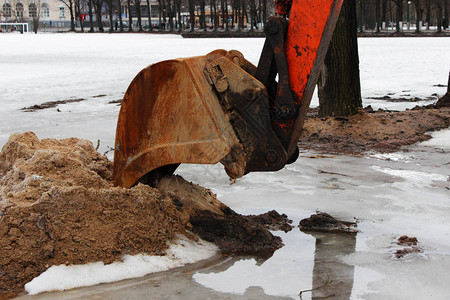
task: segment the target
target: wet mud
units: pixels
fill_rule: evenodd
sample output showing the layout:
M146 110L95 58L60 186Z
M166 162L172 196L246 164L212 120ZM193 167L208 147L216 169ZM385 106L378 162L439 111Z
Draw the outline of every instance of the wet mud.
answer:
M40 110L57 107L58 105L70 103L74 103L84 101L88 99L81 98L79 98L77 99L60 100L56 101L45 102L41 104L36 104L32 106L22 108L21 110L25 111L26 112L33 112L39 110Z
M311 149L332 154L346 153L351 154L357 154L370 151L387 152L399 151L402 147L427 140L431 138L426 132L447 128L450 126L450 107L442 104L442 106L432 105L399 112L382 110L374 111L369 107L352 116L346 117L319 117L317 108L310 110L299 143L300 149Z
M337 220L333 217L326 213L318 213L312 215L308 218L301 220L299 224L299 230L307 232L315 232L338 233L352 233L354 234L358 232L356 228L356 223L341 221Z
M177 234L182 234L193 240L197 240L204 230L203 224L218 224L216 228L220 238L210 237L211 241L216 242L224 253L244 253L251 254L272 251L282 246L281 239L273 236L259 219L249 219L234 212L218 200L215 194L204 188L186 181L179 176L167 177L160 181L157 189L141 184L129 189L114 187L112 183L112 162L97 152L90 141L73 138L61 140L49 139L39 140L31 131L23 134L12 135L0 154L0 295L23 290L23 285L53 265L83 264L96 261L110 263L120 260L123 254L144 253L154 255L162 255Z

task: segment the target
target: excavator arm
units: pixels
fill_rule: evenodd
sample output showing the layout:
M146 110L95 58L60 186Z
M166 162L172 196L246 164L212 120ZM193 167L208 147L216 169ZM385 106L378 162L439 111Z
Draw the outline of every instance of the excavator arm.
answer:
M277 1L277 13L283 15L270 17L265 27L266 39L258 66L251 65L239 51L216 50L204 56L177 59L156 63L142 70L131 83L124 97L119 115L116 134L113 178L116 185L128 188L139 182L155 186L160 177L173 173L180 163L209 164L222 163L230 178L239 178L252 171L277 171L298 158L297 144L310 102L343 0L295 0L291 3ZM285 18L289 12L289 21Z

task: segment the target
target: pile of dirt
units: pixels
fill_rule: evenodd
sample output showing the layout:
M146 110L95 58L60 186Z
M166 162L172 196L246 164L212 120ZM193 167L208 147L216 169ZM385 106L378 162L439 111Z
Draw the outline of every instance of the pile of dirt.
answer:
M299 224L299 230L307 232L317 232L340 233L357 233L358 231L356 228L356 223L341 221L337 220L330 215L326 213L320 212L312 215L308 218L301 220Z
M160 182L158 190L141 184L129 189L112 186L112 163L97 152L90 141L73 138L61 140L48 139L40 140L31 132L12 135L0 154L0 292L22 291L24 285L52 265L67 264L82 264L95 261L110 263L121 258L123 254L143 253L163 256L171 240L178 234L182 234L196 241L199 230L191 224L193 216L209 214L210 219L227 220L227 216L233 220L225 231L220 228L216 230L223 236L241 231L242 224L256 230L248 230L245 237L235 234L234 244L222 245L222 253L233 252L230 246L245 250L249 253L269 250L273 251L281 246L281 240L275 237L264 227L237 214L220 202L212 192L176 176L166 178ZM218 237L209 240L217 243Z
M392 152L397 151L403 146L408 145L427 140L431 137L425 133L427 132L450 127L450 107L442 107L438 108L432 105L425 107L417 107L411 110L401 111L386 111L382 110L374 111L369 107L353 116L347 117L319 117L317 108L310 110L300 139L299 146L302 149L312 149L329 153L357 153L373 150L383 152Z

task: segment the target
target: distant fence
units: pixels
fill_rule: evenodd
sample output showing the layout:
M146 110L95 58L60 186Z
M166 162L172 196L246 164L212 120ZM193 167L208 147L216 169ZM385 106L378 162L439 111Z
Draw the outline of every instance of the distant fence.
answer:
M27 23L0 23L0 32L12 32L17 31L21 33L27 32L29 31L28 28L29 24Z

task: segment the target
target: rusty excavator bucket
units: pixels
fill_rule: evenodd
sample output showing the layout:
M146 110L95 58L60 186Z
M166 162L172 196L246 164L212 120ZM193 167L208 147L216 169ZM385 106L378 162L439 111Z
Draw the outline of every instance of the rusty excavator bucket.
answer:
M312 94L310 78L317 80L319 68L323 61L339 11L342 0L315 0L325 2L325 11L314 12L320 5L310 5L308 18L314 24L309 31L305 23L288 24L285 18L274 17L269 20L265 30L267 38L258 67L248 62L239 51L216 50L204 56L168 60L151 65L144 69L134 78L124 96L118 120L115 145L113 178L115 185L129 188L139 182L155 186L160 177L173 173L180 163L201 164L213 164L221 162L230 178L238 178L252 171L277 171L298 157L296 142L307 112L302 103L308 105ZM291 38L299 32L307 38L308 51L303 48L303 70L292 73L290 63L298 64L299 56L288 60L285 49L295 48L298 54L299 41ZM296 16L299 7L310 0L293 1L291 19ZM320 23L313 19L316 14L318 18L327 18ZM295 91L299 81L303 84L299 92ZM274 81L278 73L280 82ZM311 37L318 40L311 43Z
M258 166L251 163L259 159L254 157L257 149L268 147L265 142L271 136L278 151L283 149L271 129L267 92L264 86L246 71L254 72L257 68L244 59L241 53L234 51L217 50L205 56L171 60L154 64L144 69L134 78L123 99L117 126L114 162L114 181L116 185L130 187L141 179L150 184L160 176L173 172L180 163L210 164L223 163L230 177L239 178L250 170L257 170ZM274 171L283 166L273 159L272 164Z

